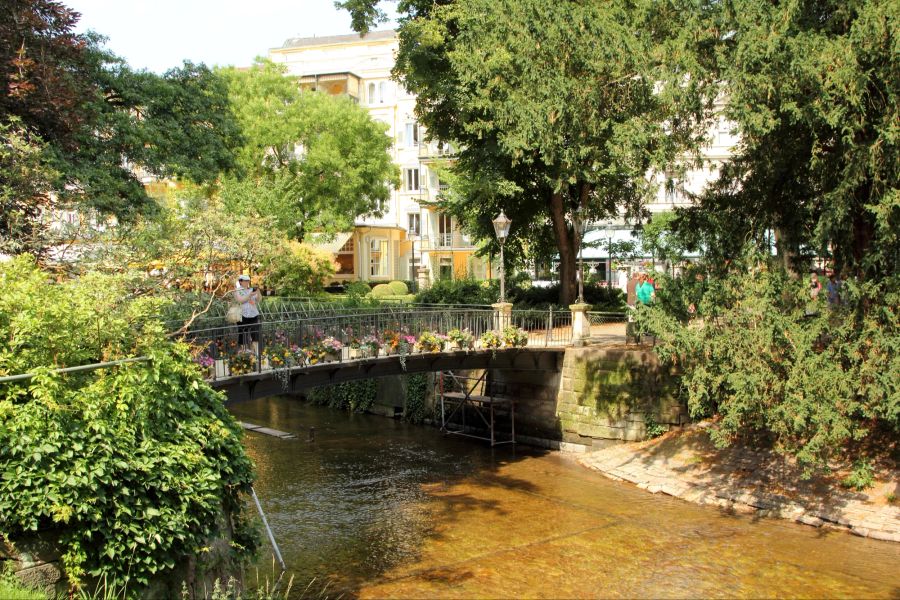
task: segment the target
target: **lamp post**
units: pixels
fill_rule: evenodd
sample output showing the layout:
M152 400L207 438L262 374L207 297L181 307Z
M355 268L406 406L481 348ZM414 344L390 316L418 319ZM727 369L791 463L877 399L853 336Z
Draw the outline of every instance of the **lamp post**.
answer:
M496 218L492 220L496 235L500 245L500 271L501 277L500 300L501 304L506 302L505 293L505 276L504 253L504 243L508 236L511 223L511 221L504 213L502 209L500 213Z
M580 205L575 211L575 216L574 220L575 230L579 245L579 261L577 278L578 286L578 296L576 302L578 304L584 304L583 289L584 270L583 269L583 244L584 226L582 208Z

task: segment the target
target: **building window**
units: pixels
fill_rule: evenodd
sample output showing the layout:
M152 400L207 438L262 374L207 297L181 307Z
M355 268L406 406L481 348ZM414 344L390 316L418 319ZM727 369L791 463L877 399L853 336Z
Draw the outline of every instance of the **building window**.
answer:
M439 279L444 280L448 280L452 279L453 268L452 257L441 257L439 265Z
M405 143L406 147L418 147L419 143L419 130L418 126L416 122L412 122L410 123L406 123L405 128Z
M379 86L378 103L383 104L385 103L388 93L388 83L383 81L378 84Z
M369 104L377 104L376 89L376 85L374 82L370 82L367 87L367 99Z
M419 175L419 168L409 168L407 169L403 169L403 179L405 191L411 192L420 190Z
M408 265L409 265L409 273L406 279L413 281L417 278L418 270L420 263L420 255L416 255L410 257Z
M387 277L387 272L388 244L387 240L374 239L370 241L370 277Z
M421 231L421 217L419 213L408 213L408 234L411 236L416 236L420 235Z

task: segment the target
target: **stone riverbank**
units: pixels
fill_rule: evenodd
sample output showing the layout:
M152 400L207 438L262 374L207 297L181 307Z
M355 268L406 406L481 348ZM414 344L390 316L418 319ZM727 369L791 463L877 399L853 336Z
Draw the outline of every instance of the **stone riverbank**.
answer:
M835 479L817 478L803 482L796 467L773 453L744 447L716 449L710 441L702 423L680 432L672 432L654 440L616 445L579 456L577 460L584 466L598 471L613 479L630 482L652 493L661 493L699 504L716 506L726 510L791 520L815 527L846 530L855 535L900 543L900 508L895 497L900 493L900 474L894 471L879 479L874 486L861 493L841 488Z

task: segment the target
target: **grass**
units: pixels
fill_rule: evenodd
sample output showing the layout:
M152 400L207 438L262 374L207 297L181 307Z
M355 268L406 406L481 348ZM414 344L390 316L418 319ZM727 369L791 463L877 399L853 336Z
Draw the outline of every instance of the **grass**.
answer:
M0 598L7 600L46 600L46 596L40 592L30 589L19 583L12 582L5 578L0 579Z

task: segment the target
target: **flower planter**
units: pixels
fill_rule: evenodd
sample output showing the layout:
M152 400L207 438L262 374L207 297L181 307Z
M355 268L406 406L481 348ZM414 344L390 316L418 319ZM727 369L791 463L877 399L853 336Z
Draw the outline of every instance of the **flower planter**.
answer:
M213 368L214 378L222 378L230 376L228 365L225 360L221 359L216 359Z
M340 352L326 352L322 361L323 362L335 362L340 360Z

